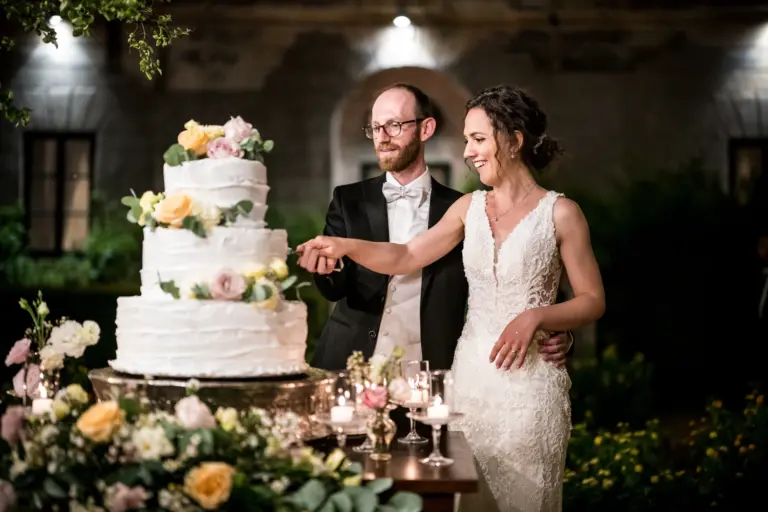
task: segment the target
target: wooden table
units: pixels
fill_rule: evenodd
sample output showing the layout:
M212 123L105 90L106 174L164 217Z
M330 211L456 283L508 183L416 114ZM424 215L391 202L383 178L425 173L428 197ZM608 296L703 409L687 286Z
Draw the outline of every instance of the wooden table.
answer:
M454 464L448 467L436 468L420 463L420 459L427 456L431 452L432 442L416 445L404 445L395 439L391 446L392 460L385 462L374 462L368 455L354 452L350 448L361 443L362 439L349 438L345 451L350 459L362 464L364 480L373 480L377 478L388 477L394 480L392 491L409 491L421 495L424 505L423 510L427 512L452 512L454 505L454 494L459 493L475 493L478 489L478 478L471 450L462 432L443 432L441 439L441 451L444 456L454 459ZM322 441L323 449L333 449L336 445L335 438L327 438Z

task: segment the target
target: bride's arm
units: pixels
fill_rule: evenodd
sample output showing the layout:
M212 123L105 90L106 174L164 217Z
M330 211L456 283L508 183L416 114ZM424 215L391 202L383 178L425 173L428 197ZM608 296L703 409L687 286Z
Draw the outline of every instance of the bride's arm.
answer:
M303 244L296 249L299 253L311 247L319 250L320 255L333 258L340 258L346 256L361 265L375 272L388 275L405 275L430 264L444 256L459 244L464 236L464 222L471 198L471 194L467 194L456 201L447 211L438 223L406 244L367 241L357 239L318 237Z
M562 259L574 296L571 300L538 309L540 328L547 331L563 331L576 328L595 321L603 315L605 310L605 297L601 274L591 244L588 224L579 206L572 200L562 198L557 200L554 207L554 221Z

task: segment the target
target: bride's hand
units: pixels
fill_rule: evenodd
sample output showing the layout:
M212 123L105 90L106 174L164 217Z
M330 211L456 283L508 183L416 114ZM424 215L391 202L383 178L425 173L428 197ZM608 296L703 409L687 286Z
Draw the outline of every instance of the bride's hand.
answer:
M298 261L299 265L311 272L317 272L323 274L333 272L337 260L346 255L348 240L337 237L319 236L302 244L296 248L296 253L301 256ZM325 260L326 265L318 264L321 258Z
M529 347L535 333L538 329L540 324L539 316L536 309L530 309L521 313L510 322L504 330L496 343L492 349L490 356L490 361L495 363L496 367L506 370L512 366L513 360L515 363L515 367L520 368L524 362Z

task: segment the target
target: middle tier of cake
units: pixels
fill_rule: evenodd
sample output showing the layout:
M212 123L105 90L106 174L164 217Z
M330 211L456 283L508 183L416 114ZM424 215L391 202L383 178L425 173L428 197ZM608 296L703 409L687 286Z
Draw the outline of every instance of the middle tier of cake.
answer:
M217 271L226 268L236 271L244 271L258 265L269 265L273 259L286 260L288 253L287 231L283 230L275 230L245 227L213 227L204 239L185 229L145 229L144 234L141 276L141 296L157 297L166 296L159 286L159 281L173 281L179 286L207 280Z

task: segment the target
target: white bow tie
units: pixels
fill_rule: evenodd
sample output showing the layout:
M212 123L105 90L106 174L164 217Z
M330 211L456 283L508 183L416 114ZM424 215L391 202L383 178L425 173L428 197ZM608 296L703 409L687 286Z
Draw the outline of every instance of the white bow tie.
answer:
M402 198L417 199L419 207L423 204L427 196L426 191L422 188L416 187L408 188L392 184L386 181L383 185L383 194L387 202L392 202Z

